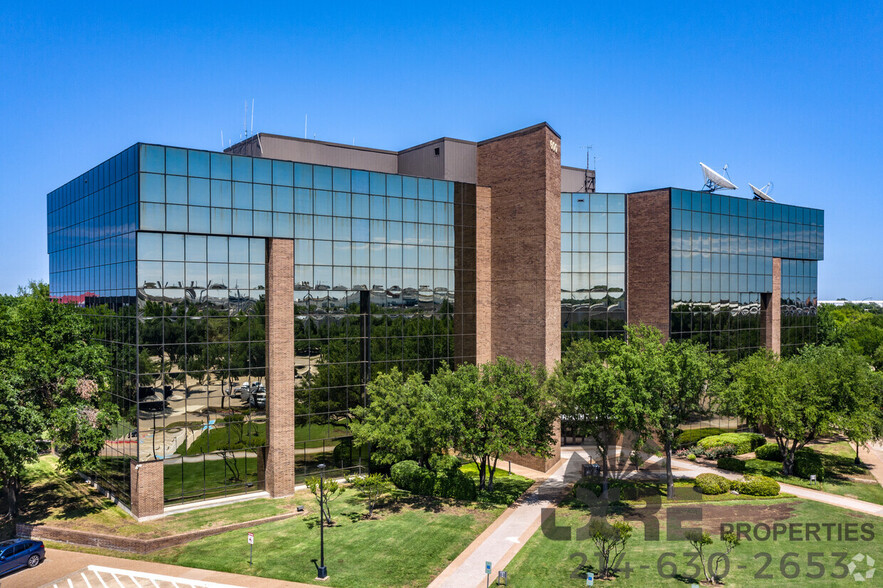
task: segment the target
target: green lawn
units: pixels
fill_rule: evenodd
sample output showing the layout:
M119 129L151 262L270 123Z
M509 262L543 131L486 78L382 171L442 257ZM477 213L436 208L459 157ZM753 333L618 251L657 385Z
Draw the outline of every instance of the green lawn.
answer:
M782 466L781 462L750 459L745 462L746 472L765 475L784 483L820 490L837 495L844 496L883 505L883 489L864 466L854 465L854 447L850 447L847 442L813 443L808 448L820 454L823 464L828 475L823 482L814 482L795 476L784 476L781 471ZM867 482L855 481L846 476L867 480Z
M514 474L510 474L507 469L497 468L494 477L494 486L492 490L483 492L479 495L479 502L488 504L509 505L522 495L533 483L533 480ZM477 466L473 463L468 463L460 467L462 471L474 479L477 485L479 476Z
M878 563L883 561L883 543L878 539L883 519L877 518L814 502L788 498L775 500L757 500L750 503L723 501L702 506L702 525L715 539L708 553L718 551L722 544L719 538L721 524L750 523L752 531L756 523L774 524L777 520L788 524L828 524L835 534L830 542L822 529L818 541L789 540L784 534L775 541L768 539L764 541L742 539L742 543L729 555L730 571L725 580L727 587L760 586L827 586L854 583L850 577L837 581L831 575L846 573L845 565L858 553L872 556ZM598 560L592 540L576 540L574 530L570 540L551 540L539 529L506 568L513 588L560 586L586 586L586 571L598 572ZM634 533L626 549L615 580L609 586L637 587L660 586L689 586L694 570L688 565L693 550L685 540L667 540L666 521L675 506L664 506L657 516L661 529L660 541L645 540L643 522L633 522ZM589 521L588 509L563 506L556 511L556 525L577 529ZM846 523L851 523L857 540L847 541L836 537L837 524L843 532ZM657 564L671 562L676 566L677 577L666 578L660 575ZM819 567L807 565L810 553L819 553L812 558L824 566L823 578L812 579L809 575L818 573ZM877 535L871 540L861 540L863 523ZM797 576L792 579L786 578L796 570L788 561L798 562ZM670 576L675 570L667 563L661 569ZM699 526L697 521L684 522L684 527ZM855 571L863 571L867 568L860 563ZM858 585L880 585L866 582ZM761 569L769 558L769 566ZM757 573L769 575L762 579Z
M301 492L290 498L277 500L260 499L209 509L198 510L171 516L155 521L138 523L110 501L97 493L77 475L60 472L56 469L57 457L45 456L28 467L20 500L20 522L32 524L43 523L99 533L108 533L147 538L164 536L203 528L259 519L295 511L296 504L307 504L313 497L307 492ZM5 508L5 504L0 500L0 508Z
M364 520L365 506L349 489L331 505L335 526L325 529L325 551L331 586L425 586L470 544L502 511L503 507L477 509L448 501L419 500L382 507L373 520ZM319 555L319 529L315 515L209 537L181 547L159 551L148 557L155 561L293 581L312 582L317 571L311 560ZM249 566L246 532L255 532L254 564Z

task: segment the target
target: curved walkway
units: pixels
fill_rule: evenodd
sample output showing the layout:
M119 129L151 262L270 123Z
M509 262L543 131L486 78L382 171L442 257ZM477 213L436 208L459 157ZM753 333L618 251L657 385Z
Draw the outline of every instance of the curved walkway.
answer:
M883 517L883 505L873 503L790 484L778 482L782 491L796 496L803 499L824 503L875 516ZM672 459L673 470L687 472L692 476L704 473L714 473L732 480L742 478L741 474L706 466L701 466L686 460Z
M570 484L582 477L582 464L598 458L584 448L562 451L562 459L552 472L547 474L513 466L513 472L538 480L523 497L508 509L469 546L430 584L430 588L480 588L486 586L485 562L491 562L492 568L491 580L495 580L499 570L503 570L540 526L542 509L553 506ZM883 517L883 506L868 502L788 484L780 483L782 491L803 499L824 503L875 516ZM711 467L699 465L686 460L674 459L672 463L674 476L695 476L702 473L715 473L730 479L739 479L741 475ZM652 456L646 463L658 463L660 459ZM631 470L620 477L627 478L636 472Z

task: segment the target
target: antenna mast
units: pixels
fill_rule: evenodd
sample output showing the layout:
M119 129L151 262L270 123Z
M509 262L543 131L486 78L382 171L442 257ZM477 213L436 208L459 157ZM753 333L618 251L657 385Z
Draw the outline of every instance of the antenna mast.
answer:
M590 164L590 156L593 146L584 146L587 150L586 159L586 167L584 179L584 193L595 193L595 175L590 173L592 170Z

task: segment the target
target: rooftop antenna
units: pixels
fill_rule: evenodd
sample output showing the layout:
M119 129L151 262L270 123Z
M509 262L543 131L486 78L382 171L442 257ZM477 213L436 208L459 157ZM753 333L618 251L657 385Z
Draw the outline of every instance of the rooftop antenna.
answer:
M583 147L587 149L586 158L586 168L584 180L584 193L593 193L595 190L595 175L589 173L592 169L590 166L590 156L593 145Z
M728 178L716 172L701 162L700 163L706 182L703 187L703 191L713 192L719 189L737 189L737 186L732 183ZM723 172L727 173L728 166L724 165Z
M307 126L308 116L309 115L305 114L305 118L304 135L304 139L307 139Z
M248 128L247 124L248 120L247 116L248 114L248 103L246 99L244 102L244 117L243 121L244 131L243 130L246 140L248 137Z
M750 183L749 185L753 192L755 200L770 202L776 202L769 195L773 188L773 183L770 181L760 189Z
M251 120L251 132L253 135L254 131L254 98L252 99Z

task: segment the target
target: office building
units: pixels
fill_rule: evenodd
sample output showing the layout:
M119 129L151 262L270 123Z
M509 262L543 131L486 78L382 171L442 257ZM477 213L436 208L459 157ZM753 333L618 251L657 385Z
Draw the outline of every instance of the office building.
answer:
M126 420L108 443L95 478L140 517L161 515L168 506L253 492L285 497L322 462L334 472L367 466L367 450L354 446L347 430L352 407L365 403L365 384L375 374L394 366L429 376L441 363L484 362L502 355L551 367L572 338L621 336L625 324L642 322L659 327L667 337L695 338L738 357L764 346L784 353L814 338L817 264L822 258L823 214L819 210L674 188L629 194L594 193L594 172L560 166L560 136L545 123L480 142L441 138L398 153L259 133L222 153L138 143L47 195L51 294L87 306L98 338L113 352L113 396ZM543 469L555 461L522 456L524 464Z

